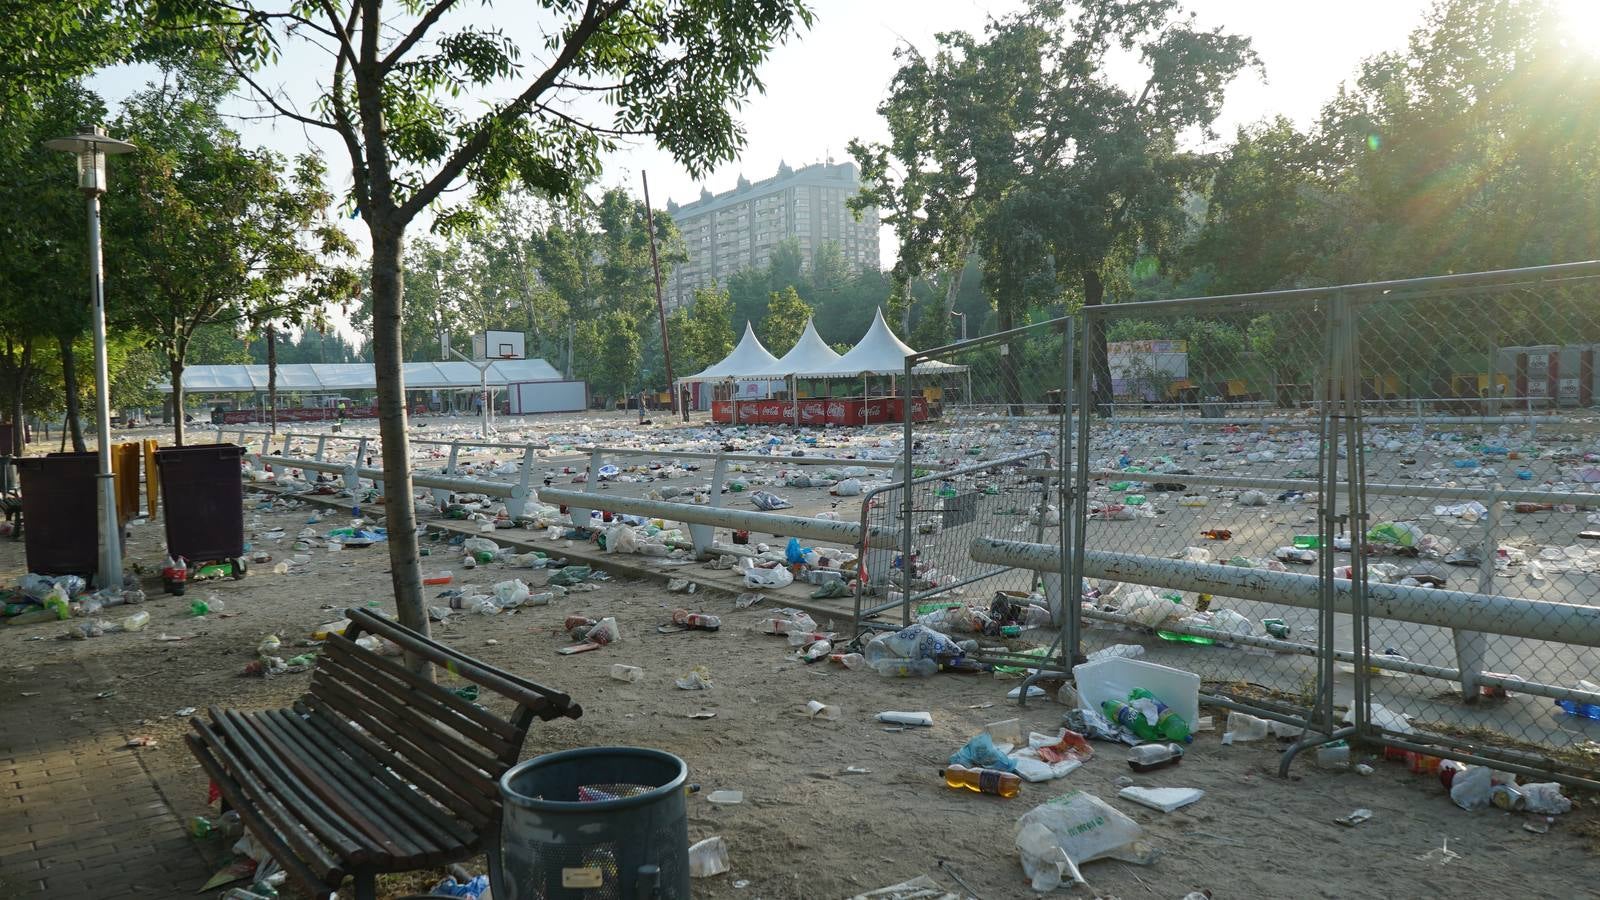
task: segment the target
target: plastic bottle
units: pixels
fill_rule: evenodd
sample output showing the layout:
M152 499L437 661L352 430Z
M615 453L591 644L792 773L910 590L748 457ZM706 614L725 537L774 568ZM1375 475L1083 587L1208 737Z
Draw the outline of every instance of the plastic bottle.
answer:
M826 640L819 640L807 647L802 655L805 662L810 663L826 658L831 654L833 648L831 643Z
M865 664L865 659L863 655L859 653L834 653L830 655L830 661L840 664L849 669L855 669L860 667Z
M939 771L947 786L953 788L963 788L976 792L1008 798L1016 797L1020 792L1021 777L1015 773L986 768L971 768L959 765L950 765Z
M720 617L714 615L701 613L692 613L685 609L675 609L672 615L672 620L675 624L694 630L716 631L720 629L721 625Z
M1128 764L1135 772L1146 772L1180 763L1185 753L1181 745L1169 742L1138 745L1130 749Z
M141 611L124 618L121 622L122 629L126 632L138 632L143 630L148 624L150 620L149 612Z
M613 664L610 669L610 677L616 680L632 683L642 681L644 677L644 671L639 667L622 664Z
M935 660L925 658L919 659L909 659L890 657L884 657L870 663L880 675L895 677L930 676L938 671L939 667Z
M1582 704L1576 701L1568 699L1555 700L1556 705L1569 715L1582 717L1593 720L1600 720L1600 704Z
M1137 688L1130 692L1130 700L1148 699L1155 703L1158 711L1158 720L1155 727L1164 740L1188 743L1192 737L1189 723L1145 689Z
M1157 740L1160 736L1154 725L1147 722L1142 713L1125 702L1113 699L1103 701L1101 705L1103 714L1114 723L1130 731L1143 740Z

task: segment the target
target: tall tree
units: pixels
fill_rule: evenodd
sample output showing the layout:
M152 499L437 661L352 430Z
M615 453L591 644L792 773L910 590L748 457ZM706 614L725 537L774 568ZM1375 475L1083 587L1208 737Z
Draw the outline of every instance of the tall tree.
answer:
M117 222L107 264L126 301L113 310L118 321L144 332L166 361L171 379L175 443L184 444L183 374L195 334L203 325L304 321L325 300L340 297L343 279L328 275L327 256L348 251L349 241L325 219L332 199L323 184L323 168L313 157L302 157L292 174L275 154L241 148L236 135L224 125L217 106L231 88L231 80L202 64L165 71L162 80L129 97L117 122L118 132L140 134L138 149L126 156L128 188L108 196L107 217Z
M401 363L405 235L412 222L454 185L470 184L480 198L491 201L515 182L549 194L566 194L598 170L601 155L619 136L651 136L695 175L735 155L743 136L729 109L759 84L755 71L774 47L812 17L797 0L537 0L543 48L537 63L525 69L519 46L497 29L467 22L453 0L423 5L369 0L285 1L240 10L231 0L147 0L160 21L209 25L237 70L281 116L337 135L349 157L354 203L368 229L372 250L373 337L386 485L389 495L391 573L400 622L426 634L429 628L421 586ZM288 39L331 50L330 68L317 97L294 103L264 73ZM446 228L465 211L458 208L440 215Z
M765 314L757 326L757 335L770 352L780 357L794 347L804 330L805 323L813 316L813 310L799 295L792 285L782 290L771 293Z
M1089 306L1104 302L1107 278L1129 263L1136 248L1167 259L1182 228L1184 193L1200 188L1208 171L1207 157L1181 149L1180 140L1194 130L1208 135L1229 81L1256 61L1246 39L1219 31L1200 31L1175 0L1085 0L1070 13L1056 0L1034 0L1023 11L990 24L982 41L965 33L941 34L932 59L907 53L884 106L892 138L887 150L870 148L863 155L881 185L888 152L905 166L897 195L915 230L924 220L932 233L921 243L961 251L960 237L970 228L984 261L984 284L996 308L998 329L1015 327L1028 305L1068 289ZM1095 327L1088 336L1098 402L1110 401L1110 381L1103 328ZM1115 52L1131 58L1114 79L1107 58ZM1138 79L1127 78L1128 65L1137 67ZM923 174L936 169L943 173L939 181Z
M85 122L98 122L104 113L99 98L75 83L57 83L13 96L0 106L0 167L6 172L0 186L0 306L0 397L5 400L4 415L20 423L30 385L36 379L40 344L53 344L60 357L68 422L75 450L84 450L79 411L81 393L76 376L74 341L87 327L88 313L83 197L77 189L72 158L42 146L45 140L79 132ZM21 428L15 430L17 445L4 450L20 452Z

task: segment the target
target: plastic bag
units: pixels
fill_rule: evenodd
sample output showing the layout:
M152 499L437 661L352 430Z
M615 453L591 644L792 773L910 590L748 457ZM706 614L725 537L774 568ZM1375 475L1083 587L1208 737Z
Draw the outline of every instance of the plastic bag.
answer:
M963 654L961 648L947 635L921 624L913 624L897 632L877 635L868 644L864 652L869 663L884 658L919 659L940 659L957 657Z
M759 509L767 511L789 508L793 505L786 499L767 491L755 491L750 498L753 504Z
M981 732L968 741L964 746L949 758L949 764L980 768L992 768L1007 772L1016 772L1017 764L1011 758L1000 752L987 732Z
M863 486L860 480L855 478L848 478L834 485L830 493L836 496L844 497L857 496L863 493Z
M475 553L481 551L485 551L492 554L497 554L501 548L494 541L483 538L473 537L465 540L462 546L465 553Z
M1032 822L1019 831L1015 840L1025 874L1030 880L1032 889L1041 893L1053 891L1069 878L1072 883L1087 884L1076 866L1058 842L1050 829L1039 822Z
M1148 587L1137 587L1127 597L1119 597L1117 611L1137 623L1150 627L1157 627L1168 619L1187 612L1186 608L1163 597Z
M495 584L493 589L499 605L503 608L510 609L521 605L528 599L530 592L528 585L519 579L514 579L500 582Z
M806 555L814 551L810 548L802 547L797 538L790 537L786 546L786 560L789 565L806 564Z
M1452 801L1461 808L1469 811L1486 808L1491 804L1490 792L1493 785L1492 778L1494 771L1484 766L1473 766L1456 773L1451 783L1450 794Z
M586 566L573 566L569 565L556 571L549 579L548 584L565 587L569 587L585 581L592 573L591 568Z
M792 573L786 568L780 567L768 568L754 567L744 570L744 582L747 587L756 588L781 588L792 584L794 579Z
M1529 812L1548 815L1564 814L1572 809L1573 801L1562 795L1560 783L1550 782L1524 785L1519 786L1525 798L1525 809Z
M639 545L638 536L632 528L624 525L619 525L608 530L605 534L605 553L637 553Z
M1094 795L1079 791L1073 791L1038 806L1023 815L1017 822L1018 834L1037 823L1047 829L1071 862L1079 866L1101 858L1112 858L1143 865L1155 861L1156 851L1142 840L1144 832L1136 822Z

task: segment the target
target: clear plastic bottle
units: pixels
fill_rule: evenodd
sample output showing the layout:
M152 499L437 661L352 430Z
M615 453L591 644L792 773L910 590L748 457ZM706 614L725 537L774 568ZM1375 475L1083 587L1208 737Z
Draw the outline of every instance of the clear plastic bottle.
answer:
M939 667L935 660L925 658L917 659L909 659L889 657L883 657L871 662L872 667L881 675L893 677L930 676L938 671Z
M1184 753L1183 748L1178 743L1154 743L1138 745L1129 750L1128 765L1135 771L1144 772L1180 763Z

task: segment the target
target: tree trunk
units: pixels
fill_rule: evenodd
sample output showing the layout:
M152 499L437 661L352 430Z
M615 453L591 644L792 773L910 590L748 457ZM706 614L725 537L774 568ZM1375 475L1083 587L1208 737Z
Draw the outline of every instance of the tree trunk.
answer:
M373 345L384 478L384 495L393 593L400 623L422 634L430 633L422 589L413 488L410 466L402 364L403 227L382 218L368 219L372 240ZM417 670L432 672L424 661Z
M912 308L914 303L914 297L911 278L907 278L904 288L904 304L901 314L901 335L909 338L911 329Z
M569 319L567 334L566 377L569 382L573 379L574 365L575 322Z
M266 353L268 372L268 384L269 428L272 434L276 434L277 418L277 370L276 333L273 325L269 322L265 327Z
M1111 374L1109 366L1105 320L1100 316L1088 316L1087 321L1088 325L1084 349L1090 355L1091 373L1091 395L1096 412L1102 416L1108 415L1113 396ZM1104 283L1096 270L1087 270L1083 277L1085 307L1100 306L1104 299Z
M1022 392L1017 378L1015 358L1016 348L1013 339L1007 339L999 345L999 372L1001 393L1008 406L1008 416L1022 416L1025 411L1022 405ZM1001 297L996 297L996 326L998 331L1003 332L1008 331L1014 327L1016 298Z
M947 322L955 310L955 304L964 278L965 264L954 270L953 274L949 277L943 307L944 316Z
M65 394L66 414L74 452L87 452L81 422L81 406L72 337L58 334L58 341L61 358Z
M182 374L185 367L183 361L169 358L169 368L172 391L171 400L173 411L172 421L174 430L175 446L180 447L184 446L185 433L185 417L186 407L182 382ZM101 435L100 440L106 440L107 436Z

